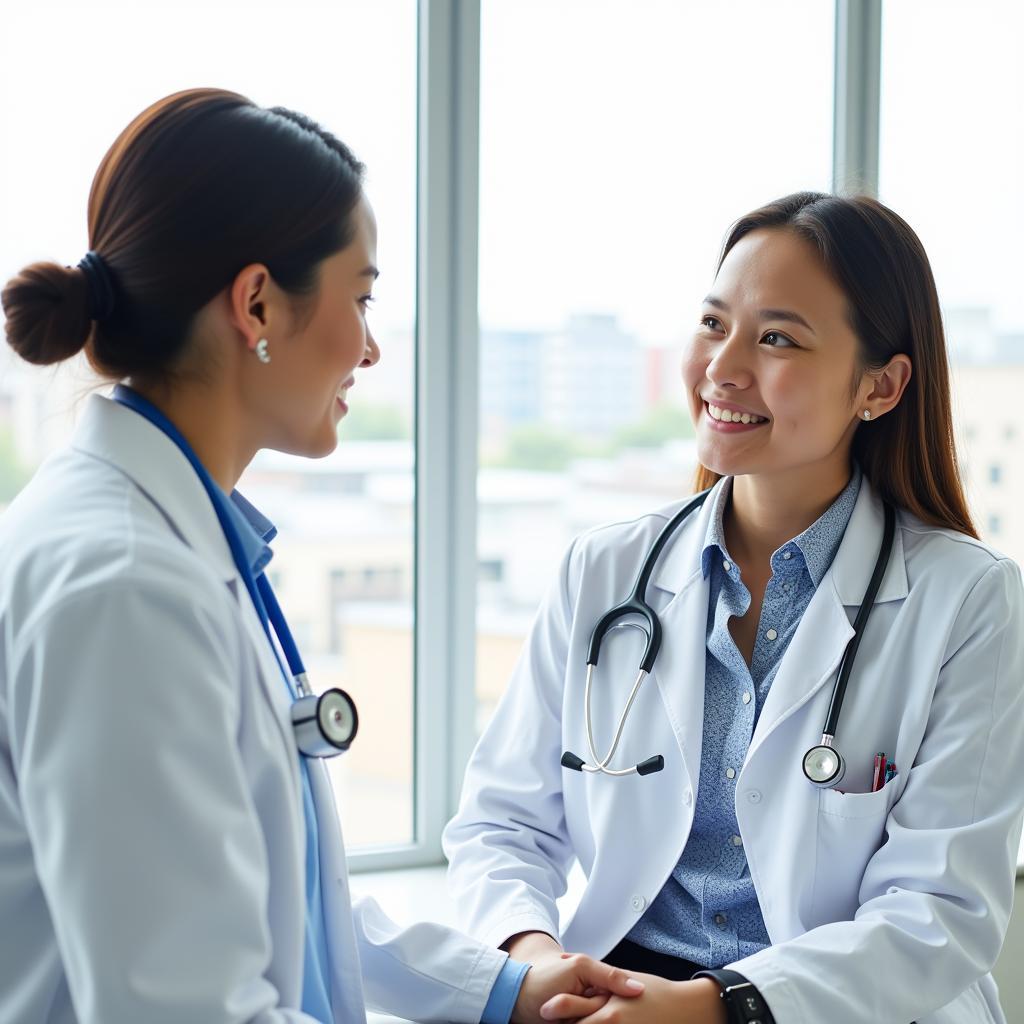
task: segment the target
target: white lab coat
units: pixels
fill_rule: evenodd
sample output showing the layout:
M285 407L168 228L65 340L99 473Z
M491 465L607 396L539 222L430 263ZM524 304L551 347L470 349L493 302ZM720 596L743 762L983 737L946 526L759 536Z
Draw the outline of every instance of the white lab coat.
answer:
M873 568L882 533L883 508L866 479L834 563L817 589L780 665L735 783L735 809L746 856L772 946L732 965L760 988L780 1024L908 1024L960 1024L1004 1021L990 970L1000 949L1010 913L1024 791L1024 598L1018 566L979 542L900 513L890 562L856 660L838 730L837 745L849 763L841 789L815 790L801 773L802 754L820 740L840 659ZM577 857L588 880L579 906L560 938L567 949L603 957L626 935L660 891L681 856L692 824L701 760L708 586L699 568L711 505L710 500L684 524L655 571L647 596L665 627L660 657L634 705L613 767L628 767L657 753L666 759L662 773L620 778L564 770L558 760L567 748L590 762L584 723L585 665L590 632L603 612L624 600L657 533L679 506L591 531L574 542L540 611L512 679L470 762L460 811L445 833L450 886L471 931L495 945L524 930L560 934L555 899L565 891L567 869ZM639 664L642 636L629 629L603 647L592 700L598 756L604 757ZM900 773L879 792L869 792L875 752L886 751Z
M304 827L298 759L289 720L286 686L201 483L174 444L134 411L94 395L69 450L48 462L0 520L0 1021L4 1024L242 1024L313 1024L300 1007L304 937ZM343 843L324 765L310 762L317 816L335 1024L365 1021L364 998L373 1007L422 1020L478 1021L506 954L437 924L398 929L371 900L350 904Z

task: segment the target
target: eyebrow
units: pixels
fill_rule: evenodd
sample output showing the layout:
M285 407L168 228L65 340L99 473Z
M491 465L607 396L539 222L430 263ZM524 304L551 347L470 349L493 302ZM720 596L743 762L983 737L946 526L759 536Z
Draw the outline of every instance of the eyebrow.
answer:
M359 276L372 277L375 281L380 275L380 271L373 265L369 265L360 272Z
M778 320L800 324L812 334L816 333L806 319L794 311L774 308L759 309L759 315L762 319L771 320ZM727 303L713 295L707 295L704 300L704 304L712 306L728 313L731 309Z

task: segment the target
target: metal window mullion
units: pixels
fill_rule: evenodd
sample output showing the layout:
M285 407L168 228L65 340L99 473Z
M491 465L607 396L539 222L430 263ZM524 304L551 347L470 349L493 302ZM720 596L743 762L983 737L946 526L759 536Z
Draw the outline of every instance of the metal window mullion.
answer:
M833 190L837 192L856 191L874 195L878 193L880 105L882 0L836 0L833 162Z
M421 38L419 157L418 331L417 450L416 750L417 836L427 862L441 860L440 834L448 817L466 743L471 740L475 663L477 412L477 270L478 214L479 0L420 0Z
M417 241L416 328L416 474L414 626L414 842L408 846L363 850L351 856L350 867L359 872L441 863L440 838L473 734L475 665L477 409L477 322L479 0L418 0Z

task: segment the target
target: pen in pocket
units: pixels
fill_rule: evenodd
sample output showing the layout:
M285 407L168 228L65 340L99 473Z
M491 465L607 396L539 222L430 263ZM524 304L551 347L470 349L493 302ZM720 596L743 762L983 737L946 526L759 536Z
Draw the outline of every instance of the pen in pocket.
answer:
M875 792L881 789L886 780L887 762L886 755L884 752L880 752L875 755L874 769L872 781L871 792Z

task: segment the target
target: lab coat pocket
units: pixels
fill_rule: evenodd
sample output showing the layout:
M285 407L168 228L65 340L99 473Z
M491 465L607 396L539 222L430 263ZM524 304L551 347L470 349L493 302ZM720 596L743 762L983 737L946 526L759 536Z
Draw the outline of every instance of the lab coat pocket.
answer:
M844 793L834 789L824 789L819 792L815 873L813 896L815 925L840 920L851 920L859 905L859 890L867 863L884 842L886 820L897 793L898 774L877 792Z

